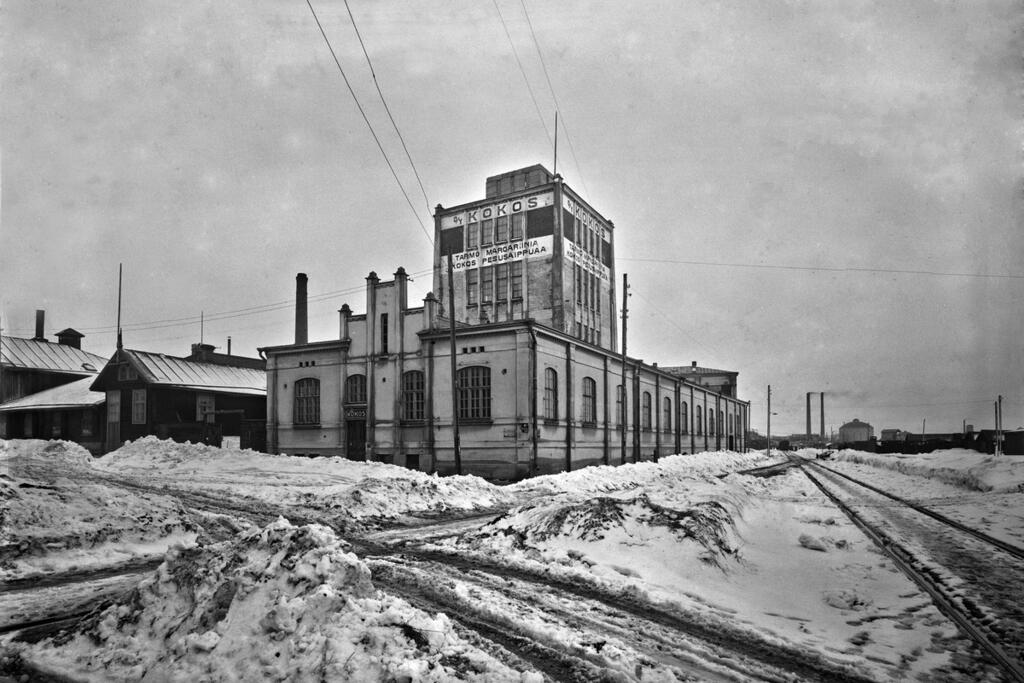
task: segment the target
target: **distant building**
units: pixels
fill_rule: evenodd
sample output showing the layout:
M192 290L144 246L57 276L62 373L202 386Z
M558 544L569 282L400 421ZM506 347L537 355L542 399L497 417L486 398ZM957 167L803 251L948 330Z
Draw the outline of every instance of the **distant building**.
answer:
M306 275L296 276L296 343L259 349L267 359L267 445L270 452L309 455L334 455L387 462L426 471L455 472L455 422L458 426L462 471L498 480L590 466L653 459L672 453L744 448L750 405L731 394L695 384L660 367L617 354L613 225L545 168L535 166L487 178L485 199L445 209L439 205L435 216L434 289L417 308L408 307L408 276L402 267L386 282L372 272L367 277L365 313L355 314L347 304L340 309L338 339L309 343L306 322Z
M697 362L693 361L690 366L671 366L661 368L666 372L693 384L706 387L725 396L736 398L738 394L737 392L738 372L732 371L698 367Z
M901 442L906 440L907 433L900 429L882 429L880 435L880 442L885 443Z
M96 411L101 409L87 389L78 390L97 376L107 359L81 349L82 334L69 328L57 333L58 343L49 342L44 333L45 313L40 309L36 314L36 335L30 339L6 336L0 337L0 438L63 438L84 433L87 439L94 439L99 428L97 421L102 417ZM70 384L77 385L64 391L51 391ZM46 392L42 397L25 400L41 393Z
M874 436L874 430L872 426L855 418L854 420L843 425L839 429L839 443L850 443L870 441Z

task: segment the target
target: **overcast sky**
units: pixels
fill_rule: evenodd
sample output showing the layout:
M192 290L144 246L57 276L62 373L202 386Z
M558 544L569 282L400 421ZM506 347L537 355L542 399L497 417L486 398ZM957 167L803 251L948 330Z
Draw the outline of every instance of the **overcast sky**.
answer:
M828 430L856 417L880 428L952 432L967 422L991 428L994 399L1003 393L1006 427L1024 426L1024 226L1022 222L1022 15L1020 2L630 2L348 1L382 90L423 182L425 199L385 112L343 1L313 1L342 66L409 196L407 202L351 97L306 2L24 2L3 3L1 323L6 334L33 336L35 309L46 309L47 335L70 326L86 334L83 348L106 357L115 347L118 263L124 263L123 328L127 347L185 356L202 331L205 341L243 355L293 339L294 275L309 274L310 340L337 338L340 305L365 311L364 279L371 269L387 280L400 265L412 274L411 303L417 306L431 285L430 207L480 200L486 176L539 162L551 168L555 100L560 110L558 172L616 227L617 270L631 279L629 355L662 365L697 364L739 371L741 397L752 402L752 426L764 431L766 386L773 392L773 433L805 431L804 392L825 391Z

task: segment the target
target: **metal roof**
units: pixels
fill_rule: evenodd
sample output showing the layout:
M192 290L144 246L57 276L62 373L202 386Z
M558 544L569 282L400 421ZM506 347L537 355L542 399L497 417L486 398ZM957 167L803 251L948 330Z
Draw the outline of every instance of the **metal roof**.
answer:
M83 409L99 405L105 402L105 393L89 390L95 377L87 376L64 385L48 389L0 404L0 413L11 412L23 410L40 409L78 408Z
M710 368L690 366L662 366L660 369L671 374L678 375L722 374L738 374L737 371L726 370Z
M4 336L0 340L0 362L9 367L30 370L45 370L83 375L95 375L105 366L107 359L71 346L56 343Z
M190 361L180 358L157 353L129 350L123 350L147 381L154 384L205 391L262 396L266 394L266 375L265 370Z

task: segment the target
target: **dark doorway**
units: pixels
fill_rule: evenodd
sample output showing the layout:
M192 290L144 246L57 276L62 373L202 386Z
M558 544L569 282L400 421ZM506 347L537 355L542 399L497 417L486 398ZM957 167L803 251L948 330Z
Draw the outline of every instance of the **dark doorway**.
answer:
M351 460L365 460L366 448L366 424L364 420L348 420L346 423L346 457Z
M416 453L412 454L407 454L406 463L406 468L414 470L420 470L420 455Z

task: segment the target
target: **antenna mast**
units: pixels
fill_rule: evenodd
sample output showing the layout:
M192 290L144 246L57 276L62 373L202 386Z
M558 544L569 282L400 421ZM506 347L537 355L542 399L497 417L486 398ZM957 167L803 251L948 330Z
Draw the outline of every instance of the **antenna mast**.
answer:
M555 116L555 122L554 145L554 152L553 173L557 176L557 153L558 131L558 112L556 109Z
M119 263L118 292L117 319L117 349L122 350L123 346L121 323L122 291L122 264Z

